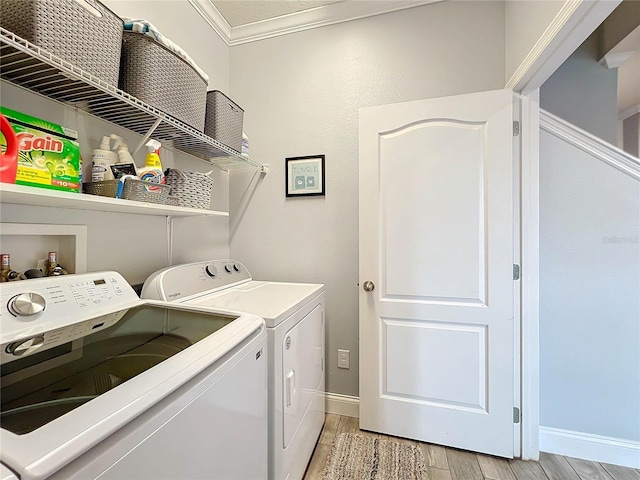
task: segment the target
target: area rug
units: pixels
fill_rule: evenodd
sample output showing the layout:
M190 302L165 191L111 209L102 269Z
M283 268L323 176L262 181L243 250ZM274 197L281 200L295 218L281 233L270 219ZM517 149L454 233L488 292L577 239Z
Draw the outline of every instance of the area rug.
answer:
M323 480L422 480L426 478L424 458L420 450L416 446L354 433L342 433L337 436L330 451L323 475Z

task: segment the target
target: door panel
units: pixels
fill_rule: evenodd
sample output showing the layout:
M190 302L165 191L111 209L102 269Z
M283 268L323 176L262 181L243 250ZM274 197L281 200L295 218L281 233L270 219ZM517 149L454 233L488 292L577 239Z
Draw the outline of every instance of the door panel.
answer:
M381 275L386 287L384 297L412 297L416 300L439 301L464 301L474 303L485 303L485 257L484 244L485 224L484 183L485 125L478 123L426 121L380 135L380 158L393 158L393 162L380 163L380 179L384 237L382 241L385 271ZM420 215L408 215L416 205L420 205ZM423 150L424 143L434 147L428 151Z
M513 456L514 357L513 216L512 92L503 90L362 109L360 117L360 283L374 282L374 291L360 290L360 382L360 424L363 429L507 457Z
M416 403L430 404L442 407L457 407L462 406L486 411L486 329L475 325L464 326L457 323L433 322L421 322L383 319L382 343L386 346L383 376L383 395L389 398L395 397L412 400ZM414 364L415 358L421 358L421 363ZM440 368L430 368L437 364Z

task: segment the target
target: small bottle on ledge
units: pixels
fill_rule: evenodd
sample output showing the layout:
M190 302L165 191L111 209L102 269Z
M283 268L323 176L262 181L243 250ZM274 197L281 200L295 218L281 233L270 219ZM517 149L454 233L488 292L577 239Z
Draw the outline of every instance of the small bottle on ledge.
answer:
M67 271L61 266L57 262L57 252L49 252L45 275L48 276L57 276L67 274Z
M15 280L19 278L19 273L12 270L10 266L10 254L1 254L0 282L6 282Z

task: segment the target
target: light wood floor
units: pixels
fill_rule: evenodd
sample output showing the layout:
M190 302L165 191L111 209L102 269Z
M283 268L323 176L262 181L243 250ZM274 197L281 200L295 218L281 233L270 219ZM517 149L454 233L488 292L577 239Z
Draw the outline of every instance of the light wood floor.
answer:
M325 425L303 480L321 480L324 466L336 435L344 432L359 433L416 445L420 448L424 456L429 480L636 480L640 480L640 470L543 453L539 462L503 459L445 447L360 431L357 418L327 414Z

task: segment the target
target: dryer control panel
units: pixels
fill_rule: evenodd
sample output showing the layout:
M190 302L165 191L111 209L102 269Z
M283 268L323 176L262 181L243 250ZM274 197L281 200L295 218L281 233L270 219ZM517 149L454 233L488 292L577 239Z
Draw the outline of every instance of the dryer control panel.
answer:
M142 298L167 301L177 301L193 295L205 292L212 292L247 282L252 280L251 275L243 264L235 260L229 259L223 259L180 265L166 268L151 275L145 282L141 294Z

